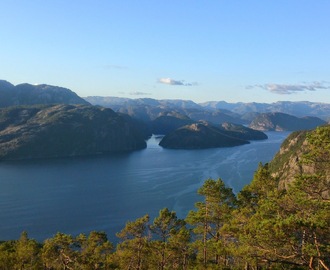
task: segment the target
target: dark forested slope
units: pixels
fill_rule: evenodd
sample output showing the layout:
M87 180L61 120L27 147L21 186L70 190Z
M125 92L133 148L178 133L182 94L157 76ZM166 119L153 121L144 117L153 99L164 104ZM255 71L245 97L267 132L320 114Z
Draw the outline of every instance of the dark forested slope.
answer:
M147 147L142 135L131 123L110 109L100 108L87 105L44 105L42 106L20 107L12 107L0 109L0 159L19 159L86 155L124 151L130 151Z
M159 145L165 148L178 149L201 149L206 148L225 147L229 147L241 145L250 143L246 140L240 139L236 137L231 137L226 130L222 130L211 125L205 122L200 122L181 127L170 133L165 136L161 141Z

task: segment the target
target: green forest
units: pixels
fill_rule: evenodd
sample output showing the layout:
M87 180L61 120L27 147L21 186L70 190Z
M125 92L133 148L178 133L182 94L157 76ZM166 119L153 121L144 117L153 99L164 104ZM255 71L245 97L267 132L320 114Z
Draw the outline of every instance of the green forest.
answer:
M160 210L158 216L151 221L148 214L133 221L127 222L125 227L117 234L118 244L111 243L104 232L93 231L88 235L82 234L75 236L59 233L41 243L29 238L27 232L23 232L18 240L0 242L0 269L55 269L137 269L243 269L247 270L270 269L330 269L330 183L329 179L330 157L330 126L323 126L307 133L305 143L306 149L299 160L300 165L311 168L298 173L284 188L280 188L279 179L274 174L269 164L259 164L251 183L243 188L238 194L234 194L231 188L227 187L221 179L207 179L198 191L200 199L184 219L178 218L175 212L165 208Z

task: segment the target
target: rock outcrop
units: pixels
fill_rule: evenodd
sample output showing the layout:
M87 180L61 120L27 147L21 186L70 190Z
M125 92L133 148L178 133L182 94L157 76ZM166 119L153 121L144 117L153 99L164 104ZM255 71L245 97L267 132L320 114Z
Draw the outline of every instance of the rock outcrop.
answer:
M324 152L319 164L312 162L306 162L306 155L310 154L312 150L310 143L308 141L308 137L314 134L318 131L314 129L310 131L299 131L291 133L284 142L283 142L279 151L270 163L269 166L272 175L278 178L280 188L287 188L290 183L298 176L305 174L324 173L329 179L330 173L330 168L328 165L330 160L329 149L329 136L325 139L328 141L321 142L321 138L317 143L321 145L322 142L326 147L324 147ZM323 130L325 134L330 134L330 126L326 125L318 128L319 130ZM317 150L320 155L322 150Z

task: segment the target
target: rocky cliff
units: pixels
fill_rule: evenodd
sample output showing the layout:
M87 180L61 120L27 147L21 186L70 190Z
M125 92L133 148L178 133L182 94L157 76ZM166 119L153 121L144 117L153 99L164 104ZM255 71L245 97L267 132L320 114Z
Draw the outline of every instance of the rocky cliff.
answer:
M279 188L286 188L293 181L295 177L305 174L311 175L309 174L320 173L325 174L329 182L330 170L330 143L329 145L330 137L330 125L326 125L310 131L299 131L291 133L284 142L283 142L279 151L269 165L269 167L273 175L279 179ZM318 136L317 141L312 144L310 138ZM315 158L310 156L316 154L321 156ZM322 133L322 137L318 135Z

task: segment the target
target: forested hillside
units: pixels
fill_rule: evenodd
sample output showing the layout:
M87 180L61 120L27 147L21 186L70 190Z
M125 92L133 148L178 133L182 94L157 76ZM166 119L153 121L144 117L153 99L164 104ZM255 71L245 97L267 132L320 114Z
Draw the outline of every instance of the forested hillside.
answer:
M133 221L129 221L123 229L117 233L118 242L116 246L108 241L105 232L92 232L88 235L73 236L61 233L40 243L28 238L27 233L23 232L19 240L3 242L0 246L0 269L247 269L330 269L330 184L328 171L330 166L330 126L324 126L306 133L303 151L299 151L299 163L312 169L297 172L287 185L279 185L279 178L272 173L268 164L260 164L250 184L245 187L236 195L220 180L207 179L198 191L200 199L184 219L177 218L176 213L166 208L159 211L159 216L151 221L148 214ZM292 140L286 143L294 144L298 141ZM287 158L282 165L291 159ZM286 167L278 166L278 169Z
M64 157L72 156L95 155L119 152L126 152L145 148L146 144L143 136L132 120L121 116L110 109L102 108L89 105L70 105L61 104L57 105L45 105L23 106L0 108L0 160L11 160Z

